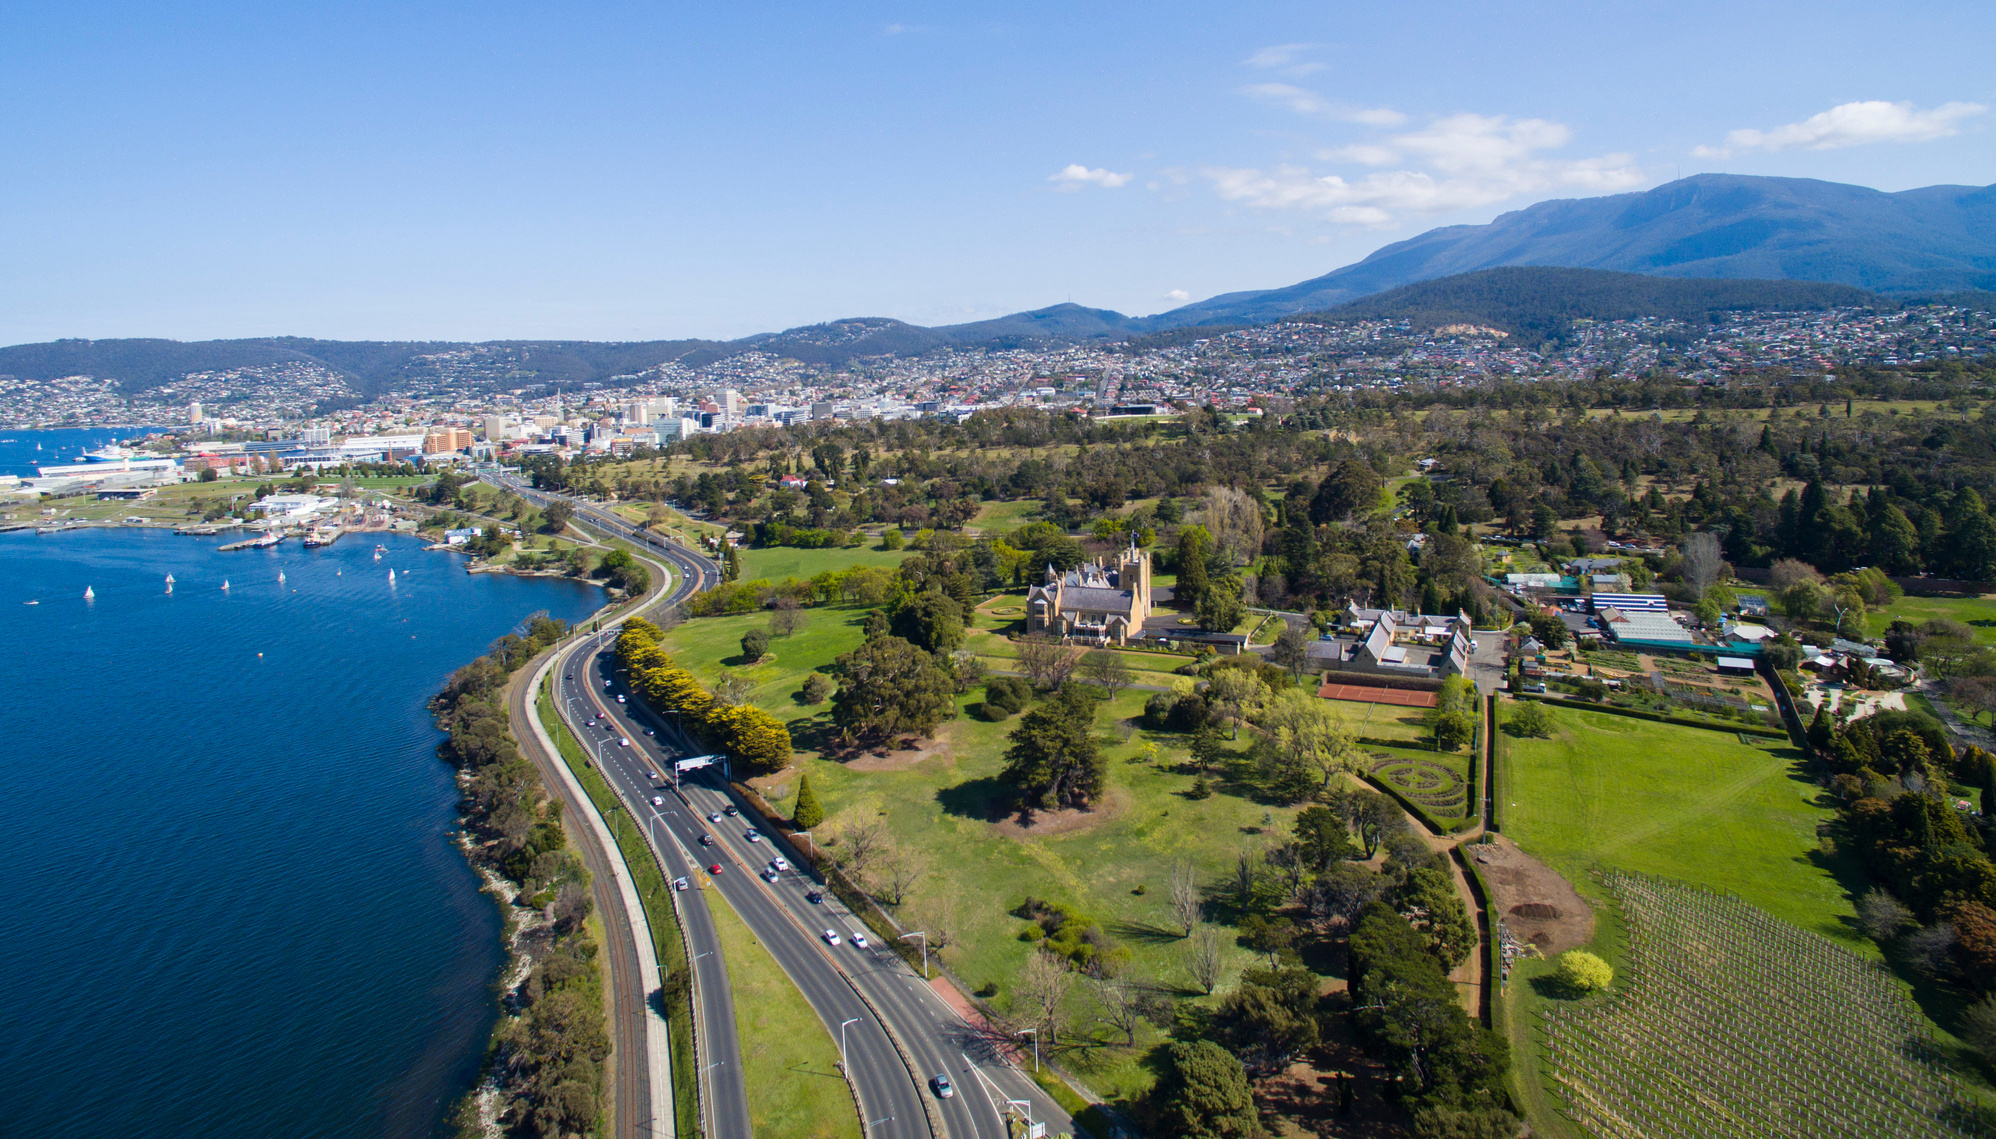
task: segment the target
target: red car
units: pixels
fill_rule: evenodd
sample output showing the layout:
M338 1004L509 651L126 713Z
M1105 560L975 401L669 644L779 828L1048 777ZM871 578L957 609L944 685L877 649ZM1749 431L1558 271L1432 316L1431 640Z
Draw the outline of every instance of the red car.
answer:
M711 865L708 869L711 874L718 875L722 873L723 869L721 864L716 863Z

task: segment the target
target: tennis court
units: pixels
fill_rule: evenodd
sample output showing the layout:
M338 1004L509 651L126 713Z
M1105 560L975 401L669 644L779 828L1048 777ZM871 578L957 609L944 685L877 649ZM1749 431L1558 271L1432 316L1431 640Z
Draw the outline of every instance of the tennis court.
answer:
M1386 704L1407 707L1431 708L1437 705L1437 693L1429 691L1376 687L1352 684L1328 683L1319 690L1318 695L1326 699L1373 704Z

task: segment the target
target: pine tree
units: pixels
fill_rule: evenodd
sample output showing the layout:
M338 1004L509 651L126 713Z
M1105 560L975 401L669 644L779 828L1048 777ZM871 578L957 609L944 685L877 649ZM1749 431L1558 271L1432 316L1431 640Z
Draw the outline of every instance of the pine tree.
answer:
M726 548L723 576L723 581L730 582L738 580L741 573L741 565L737 548L730 543Z
M807 773L801 777L798 791L793 810L793 822L798 829L807 831L815 829L824 819L824 811Z

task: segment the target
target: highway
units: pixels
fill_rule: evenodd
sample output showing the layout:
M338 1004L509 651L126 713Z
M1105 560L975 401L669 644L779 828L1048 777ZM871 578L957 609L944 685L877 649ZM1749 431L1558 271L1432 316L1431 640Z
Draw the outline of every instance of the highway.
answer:
M825 889L815 904L806 896L823 883L797 868L796 854L772 834L750 842L752 811L734 799L721 774L711 768L689 771L675 790L669 778L671 760L700 753L699 741L677 737L672 722L637 704L614 671L614 627L580 641L557 660L560 711L573 732L589 743L626 802L638 805L669 875L718 891L770 951L842 1045L869 1139L928 1136L956 1139L1006 1139L1006 1104L1045 1125L1049 1135L1074 1129L1071 1119L1028 1077L1016 1070L889 947L855 947L850 936L867 928ZM734 1040L733 1024L709 1026L728 984L704 905L683 905L701 1000L702 1091L721 1097L723 1069L735 1066L734 1087L740 1086L738 1045L723 1052L717 1045ZM671 563L681 579L646 611L668 608L714 580L714 563L681 546L636 529L590 503L573 500L578 521L642 545ZM779 853L792 864L771 883L757 875ZM504 474L498 480L532 502L549 497ZM957 1093L946 1099L934 1095L936 1075L947 1075ZM724 1125L718 1104L710 1126L714 1135L749 1134ZM820 934L829 927L841 942L833 947ZM697 903L706 896L690 889L679 897ZM694 910L707 928L695 930Z

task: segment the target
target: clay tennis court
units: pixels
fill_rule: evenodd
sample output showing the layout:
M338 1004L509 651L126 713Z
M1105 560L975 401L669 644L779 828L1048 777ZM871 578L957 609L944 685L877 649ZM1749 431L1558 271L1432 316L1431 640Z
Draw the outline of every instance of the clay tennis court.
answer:
M1327 683L1319 690L1318 695L1327 699L1372 704L1384 704L1408 707L1433 708L1437 703L1437 693L1430 691L1399 689L1337 683Z

